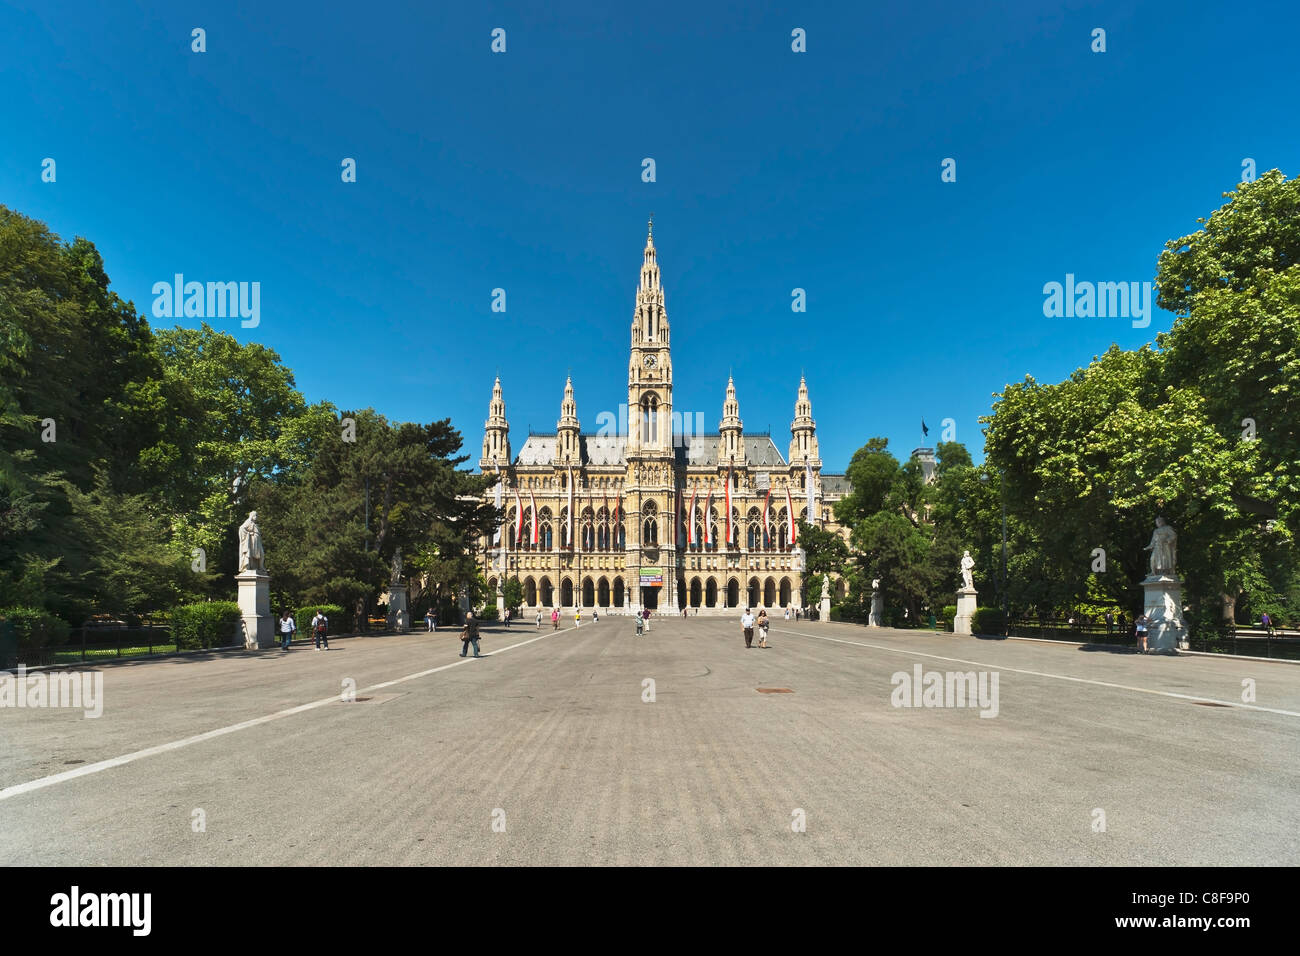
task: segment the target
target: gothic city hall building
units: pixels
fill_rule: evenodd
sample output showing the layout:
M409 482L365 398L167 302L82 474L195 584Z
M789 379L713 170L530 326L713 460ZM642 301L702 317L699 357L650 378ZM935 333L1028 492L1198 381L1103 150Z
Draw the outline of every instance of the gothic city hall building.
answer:
M798 384L787 456L782 455L770 433L744 431L734 381L728 380L717 432L693 434L688 416L673 415L673 370L669 323L651 226L647 236L631 327L626 429L582 431L572 380L566 382L555 432L530 432L517 456L512 456L504 394L499 377L493 387L480 462L481 472L499 479L487 494L506 513L500 531L481 540L479 567L501 608L503 582L516 577L522 585L525 613L595 609L612 612L727 613L742 607L780 609L802 606L803 553L799 548L797 521L837 531L832 507L849 489L844 475L823 474L808 387L802 377Z

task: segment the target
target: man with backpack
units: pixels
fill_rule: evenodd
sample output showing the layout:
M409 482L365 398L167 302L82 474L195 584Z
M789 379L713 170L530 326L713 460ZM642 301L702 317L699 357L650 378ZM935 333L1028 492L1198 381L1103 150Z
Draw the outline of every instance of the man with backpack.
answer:
M322 649L322 643L324 650L328 650L328 641L327 636L328 618L324 613L323 609L319 609L311 622L312 631L314 636L314 645L316 650Z

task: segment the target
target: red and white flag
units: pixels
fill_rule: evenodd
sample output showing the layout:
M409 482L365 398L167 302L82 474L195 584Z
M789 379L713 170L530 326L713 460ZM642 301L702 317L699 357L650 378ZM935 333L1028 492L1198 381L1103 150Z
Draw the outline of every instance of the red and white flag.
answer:
M569 476L568 489L568 522L566 528L567 538L566 545L572 547L574 543L574 530L576 518L574 510L574 483L572 467L570 466L568 472Z
M710 518L711 502L713 491L712 485L710 485L704 509L703 520L705 536L705 545L712 545L711 523Z
M769 509L771 490L769 485L765 499L762 516L762 533L765 540L770 540L771 534L771 530L769 522Z
M532 530L531 535L531 542L533 546L537 546L539 542L539 534L537 509L534 492L530 488Z
M690 509L687 522L687 535L688 545L694 546L696 542L694 536L694 529L696 509L697 491L693 487Z
M786 490L788 521L789 543L792 548L796 543L797 537L797 527L789 485L787 483Z
M522 544L521 538L523 521L523 511L518 492L517 486L514 490L514 494L516 505L516 513L515 533L514 538L517 546Z
M807 520L810 525L816 525L815 485L813 473L811 467L810 461L806 461L805 466L805 476L807 504Z
M731 496L732 468L729 466L727 477L727 482L725 492L725 509L726 513L725 522L725 543L729 546L734 545L733 536L733 528L731 518Z

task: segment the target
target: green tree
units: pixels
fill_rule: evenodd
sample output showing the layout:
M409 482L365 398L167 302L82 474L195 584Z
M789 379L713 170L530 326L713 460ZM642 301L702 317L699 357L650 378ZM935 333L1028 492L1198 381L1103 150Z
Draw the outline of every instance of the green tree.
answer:
M179 536L193 547L203 547L223 576L234 573L237 548L235 530L249 508L248 494L254 484L290 480L313 462L319 450L340 439L340 425L332 407L326 403L309 406L295 386L294 375L274 351L256 343L242 344L227 333L216 331L205 323L200 329L176 328L155 332L156 347L164 373L164 391L173 410L168 431L142 457L142 468L152 485L179 517Z
M505 580L502 586L504 602L506 607L514 610L522 605L524 596L524 592L522 584L517 577L510 577Z

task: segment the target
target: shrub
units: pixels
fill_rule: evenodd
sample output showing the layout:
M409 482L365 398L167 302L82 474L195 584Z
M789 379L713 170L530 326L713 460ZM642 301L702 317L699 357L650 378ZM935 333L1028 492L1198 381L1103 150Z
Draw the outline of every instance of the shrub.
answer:
M237 602L215 601L198 603L177 607L171 612L170 625L172 638L178 650L231 646L240 642L237 636L242 612Z
M500 612L498 608L495 604L489 604L484 606L479 616L479 621L495 621L500 619Z
M294 620L300 634L310 636L310 630L311 622L318 611L323 611L329 620L328 631L331 635L349 633L353 632L352 621L352 615L341 606L336 604L320 603L322 604L306 604L293 612Z
M941 619L945 622L946 628L950 633L953 629L957 610L957 605L944 605L941 610Z
M24 651L60 645L67 641L70 630L68 624L60 618L41 608L19 606L0 609L0 618L5 618L12 626L16 637L19 650Z
M976 609L972 624L972 629L976 634L993 635L1001 635L1004 631L1003 618L1001 608L982 607Z

